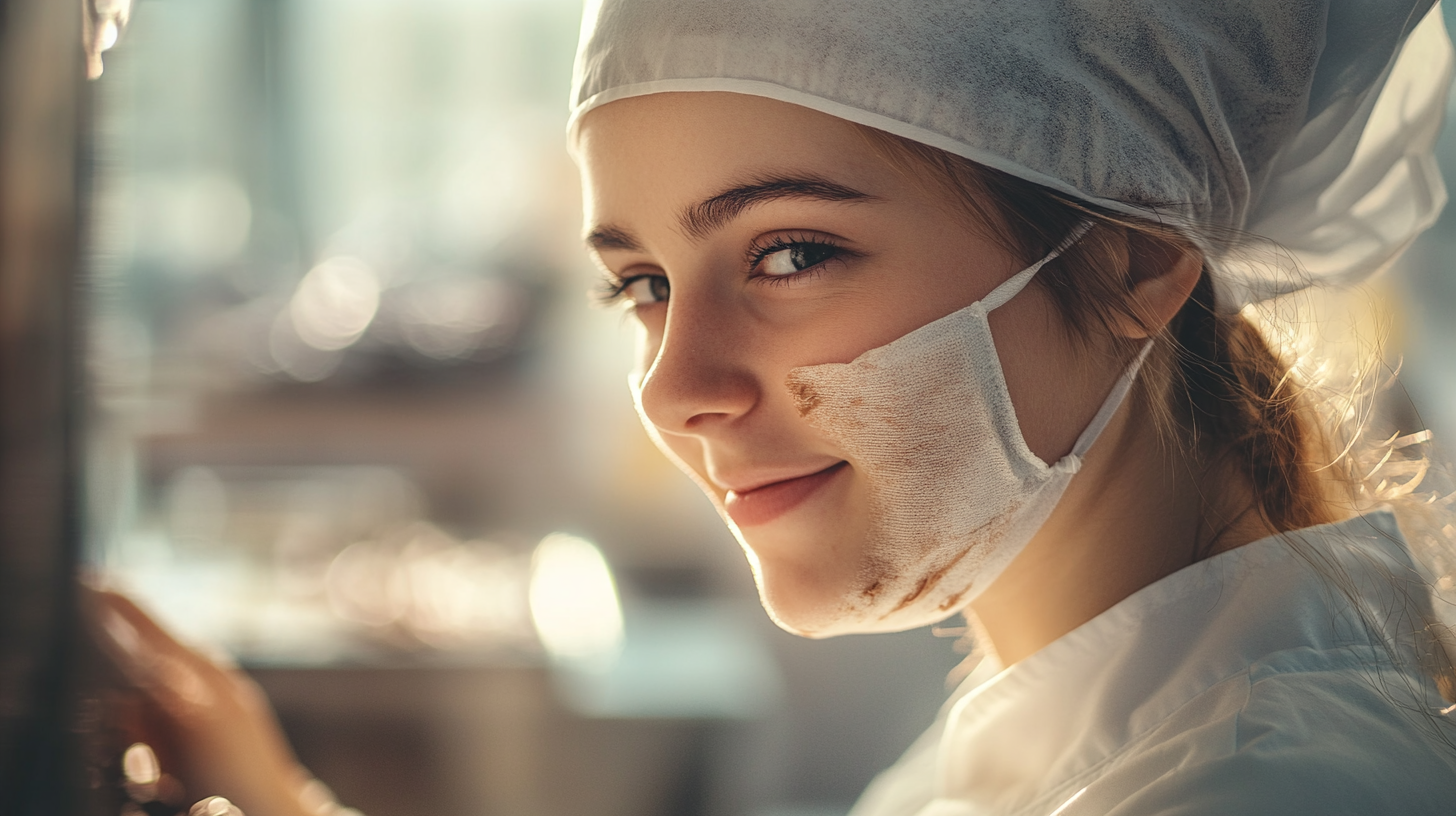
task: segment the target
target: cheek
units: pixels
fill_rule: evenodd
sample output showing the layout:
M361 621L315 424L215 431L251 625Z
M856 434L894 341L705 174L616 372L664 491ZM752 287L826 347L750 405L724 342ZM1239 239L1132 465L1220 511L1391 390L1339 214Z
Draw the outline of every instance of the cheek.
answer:
M656 358L661 345L662 334L660 330L655 331L640 319L634 319L635 328L634 359L634 366L632 372L632 379L634 391L639 386L642 379L649 370Z
M635 318L628 318L633 320L634 330L634 343L631 369L628 374L628 382L631 398L638 414L639 420L657 445L666 453L667 449L643 411L642 396L643 385L657 357L661 344L661 332L655 332Z
M702 447L695 438L679 436L664 437L649 426L645 426L658 449L676 466L693 480L704 493L717 504L721 504L722 497L709 483L706 478L706 458Z
M1119 373L1114 348L1089 348L1067 334L1054 304L1037 287L1029 287L1016 298L990 314L989 319L1003 375L1021 433L1027 447L1045 463L1055 463L1069 453Z

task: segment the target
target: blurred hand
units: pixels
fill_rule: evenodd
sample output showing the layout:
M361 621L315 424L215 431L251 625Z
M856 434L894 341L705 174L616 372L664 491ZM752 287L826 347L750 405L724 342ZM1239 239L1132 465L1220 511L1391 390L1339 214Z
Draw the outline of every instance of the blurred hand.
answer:
M317 784L297 763L265 697L256 684L231 665L223 665L179 643L131 601L118 593L89 590L94 628L103 647L150 704L148 708L159 722L146 724L162 733L177 756L166 758L167 770L180 778L191 801L213 796L224 796L249 816L318 816L338 807L331 802L315 802Z

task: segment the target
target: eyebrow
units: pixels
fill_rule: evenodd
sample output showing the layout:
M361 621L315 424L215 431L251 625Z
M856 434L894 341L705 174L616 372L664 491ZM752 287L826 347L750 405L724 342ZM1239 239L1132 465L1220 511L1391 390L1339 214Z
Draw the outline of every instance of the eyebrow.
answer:
M877 197L818 176L769 176L733 186L683 210L679 217L679 224L689 236L701 240L722 227L751 207L776 200L793 199L834 202L875 201ZM641 251L641 243L626 230L608 224L592 229L585 238L588 247L598 251L612 249Z
M628 232L622 229L610 225L598 227L590 231L584 239L589 248L598 251L612 249L635 251L641 251L641 246L637 239Z
M774 200L796 199L836 202L871 200L875 197L849 187L816 176L781 177L759 179L730 188L684 210L679 218L681 226L692 237L702 239L723 226L751 207Z

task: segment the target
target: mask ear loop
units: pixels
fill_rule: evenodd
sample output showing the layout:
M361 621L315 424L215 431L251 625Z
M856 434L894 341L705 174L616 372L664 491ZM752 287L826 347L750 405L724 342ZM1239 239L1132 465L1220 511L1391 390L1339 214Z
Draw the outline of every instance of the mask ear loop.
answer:
M1071 452L1055 465L1054 469L1078 472L1084 457L1124 401L1132 386L1140 369L1152 348L1153 341L1149 339L1109 392L1102 406L1078 438ZM1089 232L1093 223L1083 220L1044 258L1000 284L981 301L986 313L1002 305L1021 292L1039 270L1072 246Z
M981 300L986 313L1003 305L1022 291L1036 273L1045 265L1059 256L1083 237L1093 227L1090 221L1082 221L1072 229L1064 239L1047 255L1039 261L1000 284Z
M1136 377L1153 346L1153 340L1149 339L1145 342L1137 355L1112 388L1102 406L1078 438L1071 452L1066 459L1074 461L1073 472L1080 468L1082 459L1094 443L1125 399L1135 381Z

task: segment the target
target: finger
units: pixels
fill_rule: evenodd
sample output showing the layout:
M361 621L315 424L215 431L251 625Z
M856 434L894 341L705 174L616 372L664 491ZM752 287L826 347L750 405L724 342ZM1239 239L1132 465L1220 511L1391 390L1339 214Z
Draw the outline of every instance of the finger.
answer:
M92 590L91 595L103 641L129 679L166 709L180 716L194 717L204 715L231 696L234 681L228 672L194 650L183 645L128 598L118 593Z
M130 679L172 715L190 721L206 719L233 720L239 712L271 722L272 714L264 694L248 676L237 669L229 658L224 666L197 650L184 645L127 597L116 592L89 590L105 637L118 652Z
M230 656L216 649L206 650L181 642L127 596L114 592L93 590L92 595L99 609L102 623L108 630L107 635L134 656L143 661L155 654L169 655L188 663L195 669L208 673L230 670L236 667Z
M136 634L133 642L144 642L148 645L176 651L190 651L128 597L113 591L91 589L88 593L98 607L103 618L103 624L109 622L105 617L109 613L116 615Z
M82 586L81 600L89 630L102 650L134 685L146 686L153 680L153 657L143 638L142 630L119 601L119 596Z

